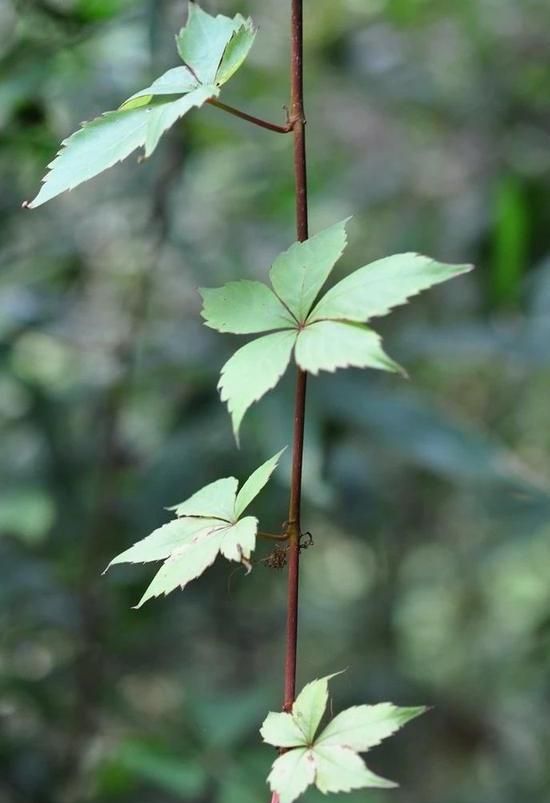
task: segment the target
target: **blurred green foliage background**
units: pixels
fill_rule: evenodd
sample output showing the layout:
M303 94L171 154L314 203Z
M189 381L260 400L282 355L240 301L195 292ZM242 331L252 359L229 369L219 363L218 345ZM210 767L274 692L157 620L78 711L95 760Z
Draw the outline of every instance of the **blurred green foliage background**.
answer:
M240 277L263 278L274 255L294 239L290 139L255 129L208 107L166 136L150 163L128 162L35 212L21 212L21 201L32 196L61 138L178 62L172 38L186 16L184 0L0 0L0 563L0 800L4 803L171 803L249 803L268 800L265 779L273 754L259 743L258 727L266 711L280 707L286 575L259 563L248 578L222 562L183 593L132 611L152 567L127 567L99 576L111 557L167 519L164 509L220 475L245 475L290 440L292 381L258 405L243 424L241 451L234 450L229 419L214 390L221 365L239 342L201 327L197 288ZM310 381L304 523L316 542L303 556L299 683L348 666L335 685L335 707L386 700L435 708L369 757L373 769L402 783L400 791L339 796L350 803L544 803L550 795L550 247L550 53L548 0L306 0L307 95L312 232L353 213L349 248L338 269L340 275L386 253L417 249L442 259L476 262L477 271L431 291L381 324L389 352L409 369L413 381L367 372L346 372ZM280 121L288 83L288 2L284 0L203 0L208 11L252 13L261 30L248 62L224 93L224 101ZM264 528L277 529L286 516L288 457L259 505Z

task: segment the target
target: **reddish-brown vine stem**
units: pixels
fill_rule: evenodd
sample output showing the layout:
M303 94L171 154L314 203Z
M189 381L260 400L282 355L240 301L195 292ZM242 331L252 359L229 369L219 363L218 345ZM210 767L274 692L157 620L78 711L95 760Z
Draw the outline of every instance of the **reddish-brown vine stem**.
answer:
M288 521L289 544L288 557L287 623L283 710L290 710L295 699L298 627L299 558L300 552L302 474L307 374L298 368L296 379L291 487ZM298 241L306 240L308 236L308 218L303 75L303 0L291 0L291 94L290 117L293 122L295 191L296 199L296 228Z

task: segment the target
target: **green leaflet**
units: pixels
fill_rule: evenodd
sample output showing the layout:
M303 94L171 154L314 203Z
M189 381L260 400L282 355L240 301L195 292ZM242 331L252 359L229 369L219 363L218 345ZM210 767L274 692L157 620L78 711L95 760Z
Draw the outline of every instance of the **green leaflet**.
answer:
M230 561L242 562L249 567L248 560L255 546L258 523L257 518L249 516L241 518L243 512L264 487L277 465L282 450L257 468L243 485L241 491L237 494L238 481L232 477L220 479L202 488L186 500L171 509L176 512L177 518L161 527L114 558L105 571L115 564L158 561L163 560L163 564L155 576L136 607L140 607L148 599L169 593L177 587L184 588L189 582L202 574L214 561L219 553Z
M176 43L179 54L183 61L192 71L201 83L206 84L214 82L224 51L235 31L242 26L243 19L240 14L234 20L223 15L213 16L205 12L195 2L190 2L187 23L176 37Z
M170 69L148 87L137 92L129 98L121 105L120 110L127 110L137 106L148 105L152 97L156 95L178 95L190 92L195 89L200 85L196 78L187 67L183 66Z
M260 492L266 484L278 463L280 457L287 447L285 447L256 470L253 473L243 485L236 497L235 504L235 517L238 519L253 500Z
M291 803L298 797L314 782L315 774L315 766L311 758L311 751L302 747L290 751L278 758L273 764L268 780L271 790L277 792L279 797L279 803Z
M352 707L338 714L326 727L316 742L327 746L343 744L359 752L363 752L378 744L385 738L390 736L408 722L425 712L425 707L399 708L388 702L375 705L364 705Z
M220 526L220 520L216 518L208 518L185 518L172 521L154 530L151 534L120 554L112 560L105 571L113 565L121 563L144 563L167 559L178 549L193 538Z
M368 769L359 755L349 748L341 746L327 747L317 745L312 751L315 763L315 784L322 793L347 792L356 789L369 787L388 788L395 788L397 784L379 776Z
M205 320L206 325L219 331L237 334L250 334L291 327L295 325L295 320L271 289L261 282L248 280L231 281L222 288L212 289L199 289L203 300L202 316Z
M472 270L472 265L448 265L415 253L406 253L390 256L376 261L359 269L342 280L326 293L313 310L310 316L311 321L326 319L365 322L373 317L385 315L394 307L406 303L409 298L432 286Z
M252 21L238 14L232 19L222 16L211 16L191 2L187 24L176 38L177 48L186 65L170 69L146 88L137 92L125 101L117 111L112 111L84 124L78 131L63 141L57 156L50 164L41 189L37 195L27 206L34 209L65 191L70 190L123 160L138 148L143 148L146 159L153 153L162 135L192 108L202 106L207 100L218 96L221 87L241 65L254 40L255 30Z
M221 85L228 81L239 68L246 58L253 44L257 30L250 18L246 19L237 13L234 21L240 21L240 27L235 30L224 52L217 74L217 83Z
M270 744L283 748L287 748L303 746L305 739L303 731L294 718L286 713L269 712L261 727L260 732L264 741Z
M51 162L41 190L33 201L29 203L29 207L35 208L66 190L71 189L124 159L135 150L145 144L148 119L147 111L139 110L108 112L92 121L84 124L81 129L62 142L62 148L56 158Z
M225 364L222 368L220 380L218 384L222 401L226 401L232 418L235 437L238 443L240 424L245 413L250 406L276 385L287 368L296 339L296 331L290 330L267 335L251 342L239 349Z
M221 554L229 560L237 562L241 562L245 559L250 558L255 546L255 539L257 530L258 520L254 517L249 516L242 519L223 532L220 547Z
M236 478L230 477L220 479L205 486L183 502L168 509L175 510L177 516L194 516L205 517L209 516L228 521L233 519L238 482Z
M280 803L291 803L313 783L322 793L347 791L368 787L390 788L397 785L371 772L358 754L388 737L410 720L424 712L426 708L399 708L389 703L372 706L364 705L348 709L337 716L316 736L328 700L327 685L333 674L307 684L295 701L290 714L270 712L262 725L261 734L265 742L280 748L286 748L287 752L275 760L268 780L271 790L279 795Z
M347 241L345 227L349 217L303 242L297 242L276 258L270 271L270 279L276 293L301 324L305 321L313 303L335 264L342 254Z
M167 594L179 587L182 591L190 581L198 577L212 564L219 553L225 527L221 526L219 521L214 527L206 528L199 539L190 544L184 544L167 559L155 576L135 608L139 608L149 599Z
M403 369L384 353L381 344L381 337L370 328L356 324L339 321L320 321L306 327L298 336L296 347L296 361L303 370L316 375L320 370L333 372L339 368L353 367L364 368L368 367L383 370L404 373Z
M318 295L346 244L345 219L303 242L295 243L275 260L270 272L273 290L257 281L230 282L222 288L201 290L203 301L202 315L206 325L219 331L246 334L283 330L252 341L237 351L223 366L219 386L222 401L227 402L237 440L241 422L248 408L275 386L285 371L295 345L295 361L301 369L313 374L348 367L370 368L406 374L404 370L384 352L379 335L363 323L371 317L384 314L422 290L470 270L469 265L449 265L415 254L401 254L379 260L356 271L338 283L313 306Z
M146 132L145 147L145 157L148 158L154 151L163 133L171 127L176 121L182 117L193 107L200 107L210 98L219 95L219 89L212 85L204 85L175 101L148 107L143 111L150 116Z
M305 686L297 697L292 708L292 717L302 732L306 743L308 744L312 743L324 713L328 700L328 681L339 672L325 677L311 682Z

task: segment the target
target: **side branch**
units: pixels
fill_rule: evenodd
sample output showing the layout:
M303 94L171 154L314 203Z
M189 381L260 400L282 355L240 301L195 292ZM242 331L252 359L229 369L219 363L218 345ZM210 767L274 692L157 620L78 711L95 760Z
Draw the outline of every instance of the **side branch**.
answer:
M254 116L228 105L223 103L215 98L210 98L206 103L220 109L225 112L244 120L257 126L274 132L283 134L290 133L294 127L294 122L289 119L285 125L279 125Z
M290 539L290 534L288 533L275 534L273 533L258 531L257 534L258 537L268 540L282 541L286 541Z

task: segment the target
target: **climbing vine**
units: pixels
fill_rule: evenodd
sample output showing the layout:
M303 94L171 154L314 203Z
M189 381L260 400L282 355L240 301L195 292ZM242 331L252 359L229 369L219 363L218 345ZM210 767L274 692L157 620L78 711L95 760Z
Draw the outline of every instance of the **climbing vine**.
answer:
M269 712L260 731L264 741L280 749L268 778L275 802L291 803L312 784L325 793L369 787L390 787L396 784L371 773L360 756L424 711L423 707L401 708L389 703L356 706L343 711L321 728L328 698L328 682L334 675L309 682L296 696L296 666L298 639L299 558L312 539L301 531L301 491L307 378L311 375L350 367L375 369L406 375L405 370L383 350L381 338L370 325L371 319L383 316L421 291L470 270L469 265L448 265L414 253L396 254L358 268L326 291L325 286L347 243L345 220L309 236L303 79L303 29L302 0L291 0L291 86L287 119L280 124L267 121L219 101L221 90L243 64L257 34L251 18L212 16L190 1L187 23L176 36L176 49L182 62L124 101L118 108L88 122L63 142L36 197L24 205L33 209L95 176L141 148L145 159L152 155L164 133L192 109L208 104L269 131L292 136L295 184L297 241L275 259L269 270L270 285L250 280L233 281L220 288L201 289L204 324L222 333L259 336L239 348L222 367L218 388L230 414L237 444L246 410L275 387L292 362L296 377L295 406L292 427L292 472L288 514L279 534L264 533L256 516L244 515L274 473L283 449L260 466L240 487L234 476L214 480L172 509L174 518L114 558L109 564L163 562L136 606L180 588L201 575L220 556L244 566L249 573L258 536L277 541L268 563L276 568L288 568L288 602L283 713Z

